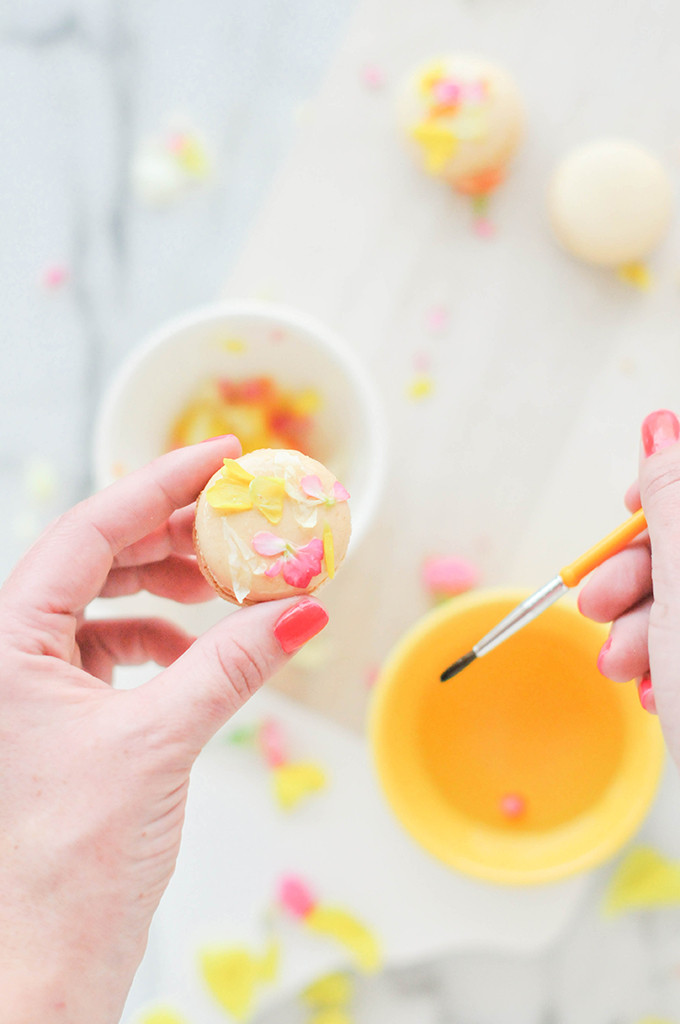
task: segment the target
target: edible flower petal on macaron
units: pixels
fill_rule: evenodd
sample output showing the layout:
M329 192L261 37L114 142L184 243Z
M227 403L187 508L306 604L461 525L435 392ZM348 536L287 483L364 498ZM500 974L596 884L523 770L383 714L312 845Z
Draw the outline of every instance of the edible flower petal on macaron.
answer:
M263 476L255 477L246 470L235 460L225 459L219 478L206 492L207 501L215 510L226 513L246 511L256 507L269 522L276 524L281 521L285 491L285 482L280 478Z
M265 575L272 578L281 574L286 583L297 588L306 588L313 578L321 572L324 555L324 544L319 538L314 538L306 544L299 547L268 531L260 531L254 535L251 543L254 550L259 554L269 557L280 555L273 564L265 570Z
M331 506L339 502L343 502L348 500L350 496L348 491L336 480L329 492L325 489L318 475L309 475L302 478L300 482L300 486L306 497L317 503Z

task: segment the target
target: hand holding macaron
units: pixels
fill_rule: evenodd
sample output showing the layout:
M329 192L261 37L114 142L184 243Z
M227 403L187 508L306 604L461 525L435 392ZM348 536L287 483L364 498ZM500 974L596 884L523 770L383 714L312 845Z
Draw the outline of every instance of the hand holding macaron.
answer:
M626 503L631 512L643 506L649 531L594 572L580 594L579 607L584 614L598 622L613 622L610 635L601 651L598 664L602 673L617 682L637 678L641 704L649 711L658 713L669 750L680 767L680 578L680 423L673 412L661 409L649 415L642 424L641 453L639 480L626 494Z
M229 616L196 640L163 619L90 619L84 615L90 600L146 591L186 603L215 597L198 567L192 543L195 498L222 460L238 460L241 446L229 436L171 452L69 510L37 541L0 590L0 632L3 654L0 672L0 746L4 771L0 796L0 988L5 1018L18 1023L116 1024L144 949L151 918L172 873L178 851L191 765L208 739L289 656L326 625L328 615L314 599L294 589L292 599L267 601ZM166 669L134 690L116 690L110 686L114 665L143 663L152 659Z

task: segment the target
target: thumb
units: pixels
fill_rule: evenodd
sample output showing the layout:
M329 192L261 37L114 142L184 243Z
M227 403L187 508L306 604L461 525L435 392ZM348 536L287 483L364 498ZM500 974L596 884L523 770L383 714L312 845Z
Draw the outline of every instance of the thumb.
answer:
M192 761L208 740L261 686L270 676L287 662L292 654L323 629L329 620L325 610L315 599L305 597L260 603L235 612L201 636L172 665L136 691L157 723L161 720L166 731L187 750Z
M673 738L667 736L671 750L680 750L680 681L678 670L680 659L680 442L680 423L673 412L660 410L649 415L642 424L642 447L639 477L641 502L647 520L651 547L653 602L650 612L648 643L651 676L655 699L665 730L673 729Z

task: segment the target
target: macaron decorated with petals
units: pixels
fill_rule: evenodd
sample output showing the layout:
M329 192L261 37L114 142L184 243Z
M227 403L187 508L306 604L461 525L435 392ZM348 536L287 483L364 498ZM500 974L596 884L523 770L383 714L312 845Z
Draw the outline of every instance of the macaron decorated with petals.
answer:
M442 178L456 190L470 196L485 196L494 190L506 176L508 166L522 138L525 118L522 98L513 79L506 71L487 59L473 55L453 54L431 60L417 68L408 79L402 95L400 118L411 148L424 170L432 176Z
M228 458L211 478L198 498L194 526L194 544L201 571L220 596L229 601L244 605L312 592L334 576L347 551L351 532L351 521L348 492L329 470L319 462L297 451L281 449L259 449L234 460Z

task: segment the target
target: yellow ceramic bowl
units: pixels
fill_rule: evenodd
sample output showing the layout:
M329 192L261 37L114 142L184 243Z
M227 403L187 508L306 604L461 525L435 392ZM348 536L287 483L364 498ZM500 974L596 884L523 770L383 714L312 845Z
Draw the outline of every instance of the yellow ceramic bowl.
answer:
M527 595L508 591L482 591L450 601L425 617L398 644L380 674L371 704L370 731L374 757L382 787L397 817L419 843L446 864L476 878L507 884L536 884L560 879L597 865L613 855L636 830L654 797L664 758L664 745L657 720L641 709L634 684L615 684L601 677L595 663L607 629L584 618L567 598L445 684L438 681L441 671L465 652Z

